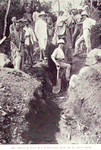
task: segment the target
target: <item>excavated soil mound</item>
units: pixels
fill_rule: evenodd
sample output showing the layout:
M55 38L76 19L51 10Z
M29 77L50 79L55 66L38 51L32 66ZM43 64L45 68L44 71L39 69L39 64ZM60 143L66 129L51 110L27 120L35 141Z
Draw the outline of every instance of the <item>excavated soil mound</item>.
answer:
M100 132L101 126L101 72L100 67L101 69L101 63L97 63L99 64L92 65L92 67L90 67L88 66L81 69L78 75L73 75L71 78L69 85L67 101L65 102L64 103L64 113L61 117L60 125L61 127L61 135L58 135L57 140L58 138L58 143L62 144L63 143L67 144L69 143L74 144L72 143L81 144L101 144L101 130Z
M4 68L0 68L0 117L0 143L3 144L9 143L14 144L19 144L24 143L21 136L22 132L27 131L28 127L28 123L25 118L26 113L30 112L29 111L29 104L32 99L34 102L34 98L33 94L36 90L38 88L41 86L41 83L35 79L31 77L25 73L20 71L15 71L14 69Z

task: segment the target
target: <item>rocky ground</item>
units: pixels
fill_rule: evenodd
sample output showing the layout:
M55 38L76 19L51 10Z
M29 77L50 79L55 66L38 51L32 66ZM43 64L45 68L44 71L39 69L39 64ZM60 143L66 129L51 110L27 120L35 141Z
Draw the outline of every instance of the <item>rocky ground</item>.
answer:
M63 100L65 100L64 104L62 105L63 109L64 107L63 114L59 123L60 127L60 133L62 134L57 133L58 135L57 139L60 144L64 143L65 144L67 143L72 144L76 143L77 144L100 144L101 140L101 131L100 133L101 126L100 122L101 122L100 114L101 104L100 106L101 97L100 93L101 95L100 89L101 91L100 83L101 77L101 73L98 68L101 66L101 64L97 64L92 67L86 67L82 69L78 75L73 75L70 81L70 83L67 95L67 101L63 97Z
M39 82L35 79L32 78L28 75L23 72L19 72L9 68L0 68L0 108L0 143L4 143L2 144L9 143L15 144L19 143L23 143L23 141L21 137L21 135L23 131L28 129L28 123L25 119L25 114L29 112L29 103L32 99L33 101L35 100L33 94L34 91L40 86L41 86L41 82Z

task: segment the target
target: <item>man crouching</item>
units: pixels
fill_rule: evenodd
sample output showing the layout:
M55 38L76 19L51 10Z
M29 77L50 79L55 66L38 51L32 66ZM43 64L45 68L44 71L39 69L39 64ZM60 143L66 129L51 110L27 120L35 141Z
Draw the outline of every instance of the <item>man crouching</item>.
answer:
M57 69L59 66L61 70L62 68L64 73L65 70L65 74L66 80L69 80L70 76L70 73L71 65L64 62L65 58L64 52L63 51L64 45L65 43L63 39L59 39L58 43L58 47L54 50L51 56L51 58L55 64Z

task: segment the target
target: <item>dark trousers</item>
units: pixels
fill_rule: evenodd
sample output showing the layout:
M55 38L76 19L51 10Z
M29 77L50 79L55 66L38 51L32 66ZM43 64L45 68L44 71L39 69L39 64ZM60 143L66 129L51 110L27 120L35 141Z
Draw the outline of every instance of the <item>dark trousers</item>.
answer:
M74 32L72 36L72 47L74 50L75 46L75 43L78 36L81 32L82 25L77 25L76 23Z
M73 24L68 28L69 32L71 41L72 41L72 36L74 32L75 28L75 24Z
M33 63L33 45L27 45L27 49L29 62L32 66Z

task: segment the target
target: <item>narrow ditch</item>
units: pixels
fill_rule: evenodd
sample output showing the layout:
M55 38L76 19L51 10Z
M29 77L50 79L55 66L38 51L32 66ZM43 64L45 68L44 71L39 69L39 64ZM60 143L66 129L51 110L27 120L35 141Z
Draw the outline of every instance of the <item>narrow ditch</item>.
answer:
M57 144L56 137L55 138L56 133L60 131L59 127L60 115L61 110L58 105L55 101L56 97L56 95L52 95L54 94L50 91L52 90L50 84L48 83L49 79L47 75L48 72L47 71L45 67L44 69L46 70L35 70L31 69L32 72L31 73L34 71L34 76L36 71L37 72L36 74L38 79L41 80L42 86L35 91L34 94L35 100L31 100L29 104L30 111L27 113L25 118L29 125L28 126L28 131L22 133L22 138L24 139L24 143L37 144Z
M24 143L37 144L56 144L61 143L67 142L66 140L70 141L71 140L70 133L71 124L75 124L72 126L77 126L77 124L75 123L73 123L73 119L71 118L70 118L66 120L64 119L66 118L60 117L64 115L64 107L62 103L65 103L67 96L68 83L66 83L63 79L62 84L63 86L61 91L60 93L55 95L55 94L52 93L52 88L49 81L50 80L50 76L49 71L46 66L46 68L40 68L28 70L28 72L30 72L32 76L37 77L37 79L41 81L42 85L42 88L41 86L39 90L38 88L34 94L35 98L35 102L34 100L30 101L29 107L30 105L30 110L28 114L26 114L26 119L29 123L29 128L27 132L23 132L22 136L25 141L24 142ZM78 72L78 69L83 66L82 65L84 63L85 59L79 61L82 61L81 66L78 67L75 61L79 64L80 62L76 60L75 59L73 66L71 75L74 72ZM64 132L62 131L63 129L64 131ZM68 123L69 121L69 125Z

